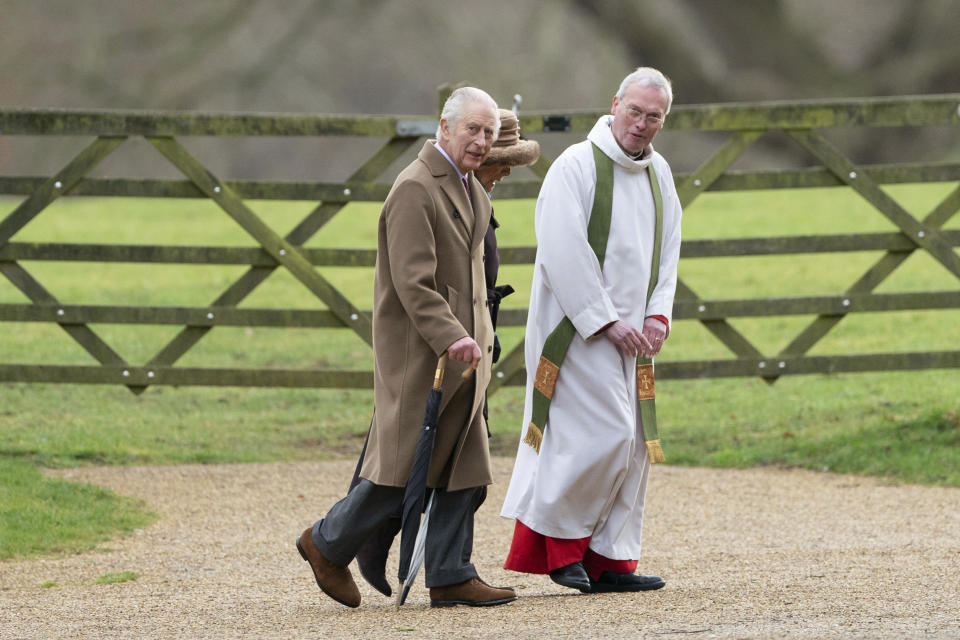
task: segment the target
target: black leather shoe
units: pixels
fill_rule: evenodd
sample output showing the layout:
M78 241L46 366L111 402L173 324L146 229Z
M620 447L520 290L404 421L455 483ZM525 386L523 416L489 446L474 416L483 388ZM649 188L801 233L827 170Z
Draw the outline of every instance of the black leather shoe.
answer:
M604 570L597 581L590 580L591 591L595 593L614 592L633 592L659 589L665 586L665 582L660 576L652 576L629 573L618 573Z
M576 589L584 593L591 592L591 582L581 561L576 562L554 570L549 573L551 579L555 582L563 586Z
M356 556L357 565L363 578L378 591L388 597L392 595L392 589L385 575L386 565L390 549L395 538L401 527L401 517L391 517L386 522L373 532L358 550Z

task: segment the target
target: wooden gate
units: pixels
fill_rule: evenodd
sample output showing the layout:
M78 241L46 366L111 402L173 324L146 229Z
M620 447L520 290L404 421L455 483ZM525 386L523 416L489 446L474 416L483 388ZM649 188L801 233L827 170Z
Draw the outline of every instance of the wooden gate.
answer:
M0 109L0 136L91 136L95 139L60 170L43 177L0 176L0 195L26 196L0 223L0 272L30 300L29 304L0 303L0 322L56 323L100 364L91 366L0 363L0 381L121 384L138 393L153 385L279 386L364 388L372 386L372 371L182 367L174 364L217 326L277 327L292 326L353 331L368 344L371 340L370 310L361 309L324 277L324 266L372 266L375 250L307 249L305 243L351 201L382 201L391 185L378 180L393 162L436 130L434 117L233 115L186 113L107 112ZM959 181L960 163L949 161L860 166L824 138L823 129L851 127L956 127L960 122L960 94L790 103L676 106L670 115L670 131L725 131L728 139L695 172L674 176L684 207L704 192L835 186L854 190L897 227L898 232L686 241L680 259L881 250L884 255L840 295L751 299L703 299L681 279L674 310L675 319L696 319L735 356L729 359L660 362L657 375L663 378L759 376L771 381L782 375L831 372L960 367L960 350L821 356L805 355L850 313L920 309L956 309L960 321L960 290L880 294L873 291L915 252L925 252L960 280L960 231L942 229L960 208L960 185L920 220L880 188L885 184ZM208 198L246 231L258 248L16 242L15 235L52 203L62 196ZM207 306L198 307L81 305L63 304L22 264L26 261L66 261L248 265L248 270ZM222 181L183 146L180 139L189 136L350 136L381 139L383 145L342 183ZM92 178L87 174L126 140L143 137L184 176L184 180ZM144 363L129 363L89 326L96 323L183 325L177 336ZM772 131L784 132L820 166L795 170L731 171L732 164L761 137ZM326 310L239 308L239 304L278 268L287 270L326 306ZM727 321L733 317L757 317L800 314L817 316L779 353L764 353ZM558 132L588 132L601 112L520 114L522 132L541 141ZM319 204L283 237L244 203L245 199L308 200ZM523 382L522 344L510 345L495 370L491 390ZM536 198L540 180L508 181L497 188L497 198ZM503 264L532 264L535 247L502 247ZM524 324L525 310L503 308L499 320L504 327ZM550 160L543 156L532 170L543 177Z

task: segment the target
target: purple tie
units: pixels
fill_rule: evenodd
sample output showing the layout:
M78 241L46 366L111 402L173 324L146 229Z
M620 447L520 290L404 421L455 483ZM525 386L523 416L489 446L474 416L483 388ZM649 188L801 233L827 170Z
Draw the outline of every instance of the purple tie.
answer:
M465 175L462 179L469 201L472 197L471 192L468 180L466 176Z

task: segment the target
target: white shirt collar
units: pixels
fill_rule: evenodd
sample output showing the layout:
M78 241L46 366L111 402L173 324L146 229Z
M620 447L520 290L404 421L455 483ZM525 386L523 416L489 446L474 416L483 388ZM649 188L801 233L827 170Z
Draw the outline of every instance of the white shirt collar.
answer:
M458 175L461 180L465 179L467 177L466 174L460 172L458 167L439 143L439 141L435 141L434 145L443 156L450 164L454 168Z

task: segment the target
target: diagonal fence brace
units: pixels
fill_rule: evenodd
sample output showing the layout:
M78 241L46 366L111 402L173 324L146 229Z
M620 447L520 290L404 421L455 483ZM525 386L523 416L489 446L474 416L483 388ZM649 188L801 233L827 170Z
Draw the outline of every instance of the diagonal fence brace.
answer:
M118 365L123 366L127 364L123 358L85 324L79 323L58 322L59 326L69 335L85 350L99 362L105 365ZM18 263L0 262L0 271L35 304L54 305L59 305L59 301L25 270Z
M889 251L864 273L846 292L850 294L868 293L878 286L913 254L914 250L905 251ZM820 315L797 336L780 354L786 356L794 356L804 354L838 324L847 314L838 315ZM923 223L930 227L940 229L960 208L960 185L949 194L924 218Z
M931 256L957 277L960 278L960 258L936 228L917 220L883 190L877 184L869 175L846 158L821 135L809 130L799 130L785 132L818 159L843 182L851 187L900 229L913 243L929 252Z
M41 184L0 223L0 247L5 244L40 213L62 195L67 193L91 170L127 139L123 136L101 136L86 147L62 169ZM58 322L60 327L97 361L104 365L126 365L125 361L116 351L85 324ZM58 305L59 301L21 265L15 262L0 262L0 272L35 304L47 304Z
M729 137L720 148L686 179L677 189L681 204L685 208L720 177L765 131L760 130L739 131ZM741 358L764 358L763 354L741 333L725 319L701 319L701 324L716 338L736 355ZM676 298L693 303L702 300L679 276L677 282Z
M4 245L19 231L43 210L62 195L70 191L88 172L126 140L126 137L105 137L98 138L83 150L61 170L41 184L0 223L0 246Z
M377 177L416 142L417 138L407 138L393 137L347 179L347 183L372 180ZM153 366L170 366L205 336L212 326L195 326L187 325L147 363ZM214 306L236 306L272 274L277 266L253 266L211 303ZM338 212L346 205L342 202L321 203L285 237L290 244L303 245ZM142 392L146 388L142 388L137 392Z
M147 140L202 191L215 202L249 234L280 264L329 307L345 326L350 327L368 344L372 344L372 327L370 319L358 309L322 276L302 254L299 248L282 238L266 224L234 194L232 190L220 181L207 170L174 138L148 136Z

